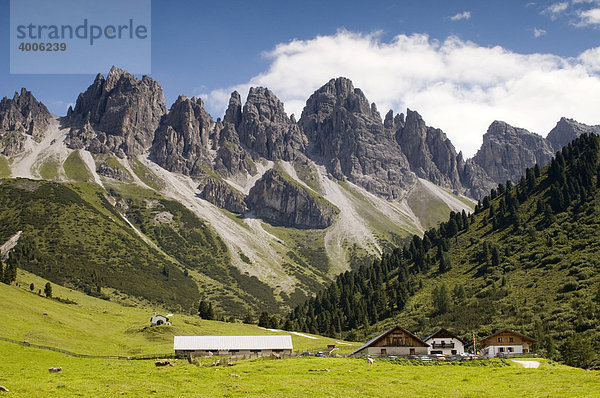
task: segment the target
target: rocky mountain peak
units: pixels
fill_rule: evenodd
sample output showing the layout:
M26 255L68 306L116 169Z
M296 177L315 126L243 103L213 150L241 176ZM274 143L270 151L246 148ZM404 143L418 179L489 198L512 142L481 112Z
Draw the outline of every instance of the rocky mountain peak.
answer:
M412 170L420 177L431 181L438 185L461 192L463 186L461 182L460 171L462 158L459 158L453 145L442 130L428 126L418 112L407 109L405 121L398 120L399 127L396 133L396 139L400 147L407 158Z
M210 165L211 161L209 150L209 137L213 130L214 122L212 118L204 108L203 101L199 98L188 98L184 96L179 96L171 108L168 114L163 117L155 135L151 151L153 157L156 162L167 170L178 172L192 176L197 176L204 173L204 165Z
M253 114L257 116L259 121L266 121L278 123L289 123L290 121L284 109L284 104L277 98L273 92L266 88L262 87L251 87L243 110L244 115Z
M251 88L245 105L244 105L238 130L240 143L254 154L272 160L280 159L287 160L292 160L304 152L306 145L306 139L297 124L290 119L285 112L283 103L268 89L260 87Z
M427 127L425 122L421 116L417 111L413 111L407 108L405 123L404 127L407 131L424 138L426 134Z
M21 134L28 134L37 140L41 139L49 125L52 116L44 104L38 101L30 91L23 88L19 92L15 92L11 100L5 96L0 102L0 138L3 142L0 146L0 150L5 154L9 156L14 155L22 151L24 138Z
M537 163L544 166L553 156L553 151L549 143L541 136L520 128L516 128L503 121L494 121L483 136L483 144L473 159L489 176L493 180L498 183L503 183L509 180L516 183L526 168L532 167Z
M237 128L241 122L242 114L242 103L240 95L237 91L233 91L231 95L229 102L223 121L225 123L231 123Z
M72 129L66 142L73 148L85 148L91 151L104 153L112 152L122 157L127 156L136 156L149 149L152 142L154 133L162 117L166 112L162 87L152 79L146 76L140 79L121 69L112 67L106 79L100 73L85 92L79 95L75 107L64 120ZM87 123L92 130L83 128Z
M397 197L402 189L412 183L414 176L410 173L408 163L394 138L392 131L386 130L379 114L371 105L361 90L354 87L349 79L341 77L330 81L313 93L307 101L299 121L310 143L309 155L318 157L327 167L329 172L337 179L348 179L379 195L392 198Z
M390 109L386 114L384 120L384 127L387 129L393 130L395 131L396 130L394 120L394 114L393 110Z
M558 151L582 134L600 134L600 126L591 126L580 123L572 119L562 117L553 129L548 133L547 139L551 144L554 151Z

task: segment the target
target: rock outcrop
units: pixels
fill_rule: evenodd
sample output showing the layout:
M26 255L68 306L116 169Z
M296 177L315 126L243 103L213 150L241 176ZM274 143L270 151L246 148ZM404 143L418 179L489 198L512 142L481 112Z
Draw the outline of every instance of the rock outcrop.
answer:
M16 155L24 150L24 142L25 138L22 134L28 134L35 140L40 141L49 126L52 116L44 104L38 101L29 90L22 88L20 93L15 92L12 99L5 97L0 101L0 151L7 156L12 156Z
M215 140L217 143L217 152L214 164L215 171L221 175L228 176L241 172L248 172L251 174L255 174L253 163L251 157L245 149L241 147L238 130L242 120L242 107L241 98L238 92L234 91L231 95L228 107L222 122L218 122L215 131Z
M211 116L205 110L202 100L198 98L187 98L181 95L172 106L168 114L162 118L161 122L156 132L151 152L152 157L157 164L168 170L196 177L204 173L204 169L211 168L211 160L209 140L215 124Z
M427 126L421 116L416 112L408 109L406 119L399 127L396 122L391 125L397 128L396 139L407 159L411 169L417 176L427 179L440 186L460 191L462 187L459 173L458 156L453 145L442 130Z
M245 213L248 209L245 200L244 194L236 190L223 181L217 178L211 176L207 176L198 188L201 190L200 197L212 203L218 207L228 210L235 213Z
M264 174L250 191L246 199L246 203L256 216L274 224L302 228L325 228L331 225L339 211L336 207L314 192L304 187L279 171L272 169Z
M120 157L134 157L149 149L153 141L155 131L159 124L161 118L166 112L162 87L152 79L145 75L140 81L129 73L113 66L106 79L99 73L93 84L83 93L79 95L74 110L69 110L65 123L72 128L66 141L71 148L84 148L96 153L113 153Z
M472 161L480 166L495 183L505 183L508 179L514 183L518 181L526 169L532 167L537 163L541 166L545 165L552 157L554 153L549 143L543 137L520 128L513 127L504 122L494 120L483 137L483 144L474 157Z
M490 193L490 190L496 187L497 183L489 177L487 173L477 164L471 159L464 161L462 157L462 151L458 156L458 167L461 183L465 189L465 195L475 199L482 198Z
M241 115L241 120L238 126L238 131L240 143L254 154L270 160L293 160L300 154L304 153L307 143L306 139L296 122L288 117L284 110L284 105L270 90L260 87L250 88L247 100Z
M560 150L582 134L600 134L600 125L590 126L580 123L574 120L563 117L559 121L555 127L548 133L547 139L550 143L554 151L556 152Z
M96 168L97 174L117 180L129 183L135 181L131 175L128 171L122 168L118 167L114 167L105 162L98 162Z
M370 106L368 101L360 89L355 89L350 80L341 77L331 80L313 94L308 100L300 118L299 123L307 137L309 142L309 156L325 164L329 172L337 179L347 179L378 195L388 198L398 198L406 188L414 184L415 178L405 156L400 149L390 129L386 129L374 104Z

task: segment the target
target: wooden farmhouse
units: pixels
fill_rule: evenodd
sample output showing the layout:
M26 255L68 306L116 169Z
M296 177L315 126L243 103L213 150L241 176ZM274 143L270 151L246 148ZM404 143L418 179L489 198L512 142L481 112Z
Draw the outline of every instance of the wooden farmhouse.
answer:
M356 356L379 356L383 357L388 356L428 355L428 345L416 336L408 331L398 326L396 326L375 337L353 352L351 355Z
M429 355L441 354L442 355L456 355L463 354L465 342L459 337L446 329L442 328L423 340L425 343L429 345L428 352Z
M174 336L174 348L176 355L186 356L197 355L233 355L262 356L274 354L291 354L293 349L292 340L290 335L265 335L261 336Z
M491 358L500 355L522 354L531 352L531 347L536 341L536 340L510 329L505 329L487 337L480 342L481 350L481 354Z

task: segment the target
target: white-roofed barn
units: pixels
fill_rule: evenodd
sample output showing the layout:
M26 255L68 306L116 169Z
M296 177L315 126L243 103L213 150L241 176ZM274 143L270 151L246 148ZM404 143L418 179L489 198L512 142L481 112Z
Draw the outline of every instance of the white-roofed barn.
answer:
M264 335L260 336L174 336L174 350L177 355L245 355L251 356L254 355L261 356L275 354L291 354L293 349L292 340L290 335Z

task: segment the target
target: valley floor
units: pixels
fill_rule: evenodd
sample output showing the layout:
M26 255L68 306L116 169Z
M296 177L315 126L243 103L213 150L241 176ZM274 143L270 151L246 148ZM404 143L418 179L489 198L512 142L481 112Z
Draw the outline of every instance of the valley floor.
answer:
M365 359L299 357L279 360L261 359L240 361L233 367L209 367L190 364L185 361L177 361L174 367L155 367L153 361L134 361L75 358L49 351L34 349L0 341L0 384L11 390L5 396L16 397L80 396L109 397L121 396L130 397L161 396L168 397L213 397L217 396L296 397L397 397L401 396L444 397L583 397L600 396L600 373L572 368L544 361L538 369L527 369L510 361L497 361L493 366L427 365L398 364L378 359L374 365L368 365ZM63 367L63 372L50 374L49 367ZM213 360L206 357L207 364ZM231 376L232 372L240 377Z

